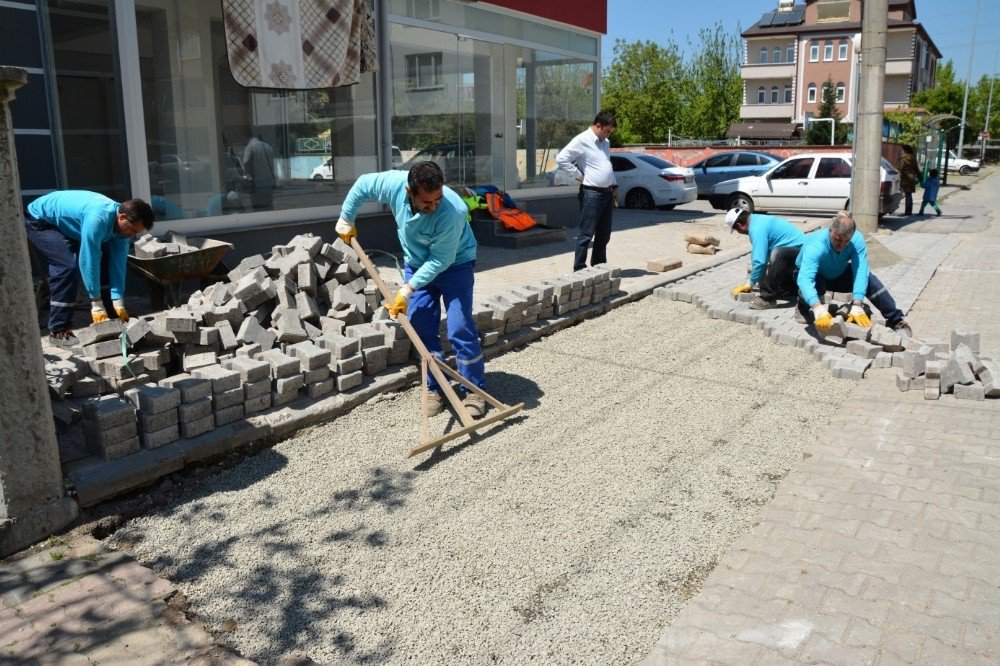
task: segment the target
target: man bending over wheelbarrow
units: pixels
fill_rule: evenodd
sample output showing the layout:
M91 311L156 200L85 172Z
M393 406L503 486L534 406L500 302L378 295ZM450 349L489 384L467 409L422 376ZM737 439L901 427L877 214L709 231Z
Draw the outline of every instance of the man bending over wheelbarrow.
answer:
M405 313L429 352L439 357L443 354L439 331L442 298L447 315L447 336L455 352L460 374L477 387L485 388L485 368L478 332L472 317L474 271L477 243L466 219L467 207L457 194L443 186L444 176L439 166L430 160L414 164L408 173L394 170L360 176L351 188L344 202L335 230L346 243L356 236L355 221L358 210L367 201L377 201L390 207L396 221L405 261L405 282L388 308L392 314ZM445 404L441 389L433 375L428 374L431 401L428 412L431 416L441 413ZM484 399L470 392L462 402L474 418L480 417L487 411Z

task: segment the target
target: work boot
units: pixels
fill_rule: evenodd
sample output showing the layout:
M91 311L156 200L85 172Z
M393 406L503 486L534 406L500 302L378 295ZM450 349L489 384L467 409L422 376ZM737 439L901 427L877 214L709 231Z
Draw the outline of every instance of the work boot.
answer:
M913 335L912 330L908 323L904 320L901 320L891 327L893 330L902 334L912 339Z
M49 333L49 339L50 343L56 346L67 348L75 346L79 344L78 338L73 334L72 330L66 329L66 330Z
M757 296L754 300L749 303L749 308L753 310L763 310L772 309L777 307L776 301L767 300L759 296Z
M428 416L431 417L441 414L445 408L445 399L440 392L433 390L429 390L428 409Z
M475 393L469 393L464 399L463 404L473 418L480 418L486 413L486 403L484 399Z

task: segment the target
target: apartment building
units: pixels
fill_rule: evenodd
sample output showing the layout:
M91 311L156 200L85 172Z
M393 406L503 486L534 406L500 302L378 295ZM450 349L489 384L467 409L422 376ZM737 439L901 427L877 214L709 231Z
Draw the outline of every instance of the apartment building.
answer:
M845 120L853 123L859 66L857 54L861 37L862 0L808 0L796 5L793 0L779 0L777 9L763 13L760 20L742 34L744 45L742 122L730 130L730 134L750 138L780 138L789 136L815 115L823 96L823 87L832 78L840 113ZM913 93L933 86L940 52L917 17L915 0L890 0L889 7L884 101L886 110L908 105Z

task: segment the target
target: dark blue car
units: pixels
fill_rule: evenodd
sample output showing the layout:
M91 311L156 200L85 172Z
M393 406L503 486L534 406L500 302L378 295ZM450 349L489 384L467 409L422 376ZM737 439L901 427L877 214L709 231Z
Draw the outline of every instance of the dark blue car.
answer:
M714 186L721 182L732 179L763 174L777 164L781 162L783 158L766 152L746 151L733 151L713 154L691 165L697 185L698 198L703 199L708 198L712 193Z

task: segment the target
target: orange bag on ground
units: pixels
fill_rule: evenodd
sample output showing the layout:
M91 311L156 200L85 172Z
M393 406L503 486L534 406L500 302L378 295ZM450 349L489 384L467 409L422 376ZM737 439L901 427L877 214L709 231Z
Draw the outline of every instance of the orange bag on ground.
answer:
M515 208L511 208L505 207L501 195L488 192L485 196L488 209L492 217L500 221L506 229L521 231L529 229L537 224L535 220L525 211Z

